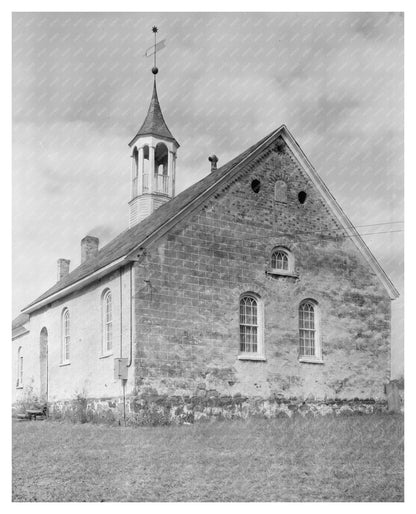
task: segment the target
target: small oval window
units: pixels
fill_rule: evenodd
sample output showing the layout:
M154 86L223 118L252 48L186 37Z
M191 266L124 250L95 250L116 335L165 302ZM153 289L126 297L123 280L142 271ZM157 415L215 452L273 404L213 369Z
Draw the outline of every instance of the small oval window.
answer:
M304 204L306 200L307 196L306 192L302 191L298 193L298 199L301 204Z
M252 187L253 192L258 193L260 190L260 182L258 179L254 179L251 184L251 189Z

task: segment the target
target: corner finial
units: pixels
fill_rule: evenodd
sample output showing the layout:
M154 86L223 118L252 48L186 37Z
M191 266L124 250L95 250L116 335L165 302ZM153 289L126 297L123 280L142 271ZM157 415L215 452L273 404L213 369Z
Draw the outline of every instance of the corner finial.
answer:
M152 73L154 74L155 81L156 79L156 74L158 73L158 69L156 65L156 61L157 45L157 36L158 28L155 26L152 27L152 31L154 34L154 65L152 69Z

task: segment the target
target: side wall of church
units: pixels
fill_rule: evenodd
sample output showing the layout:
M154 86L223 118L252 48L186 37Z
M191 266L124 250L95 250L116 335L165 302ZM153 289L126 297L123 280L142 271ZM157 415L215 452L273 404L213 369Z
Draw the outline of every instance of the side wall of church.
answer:
M52 402L79 398L105 398L120 397L123 393L121 381L114 378L114 358L129 356L130 342L130 284L129 269L116 271L91 285L31 314L30 319L30 333L21 338L21 344L14 340L14 354L21 345L24 357L23 389L17 391L16 400L20 399L29 393L34 397L45 398L45 388L48 388L48 400ZM109 289L112 295L112 352L103 353L103 322L102 301L103 293ZM70 316L70 352L69 363L63 363L62 352L62 340L63 336L62 317L64 309L68 309ZM133 387L134 375L131 368L126 389L128 391ZM47 361L45 346L41 345L45 338L45 328L47 332Z
M20 371L19 358L23 356L23 373L27 365L29 369L34 369L32 356L30 354L26 354L30 338L30 333L26 333L12 340L12 403L23 400L25 391L24 390L23 384L20 384L19 377Z
M339 223L286 145L284 149L270 148L195 212L147 251L144 261L135 264L136 388L143 401L161 401L165 398L193 399L197 402L233 401L239 398L321 400L337 399L350 400L354 398L384 400L384 383L390 379L390 300L385 290L351 239L328 237L342 234ZM264 322L264 360L246 360L240 355L239 299L246 291L258 296ZM322 346L322 363L302 363L299 358L299 303L305 299L313 299L318 305L319 338ZM281 276L269 274L271 251L278 246L288 247L295 260L295 276ZM287 196L275 190L277 180L287 184ZM260 180L260 189L256 194L251 187L253 180ZM301 205L298 196L299 191L307 192L306 201Z

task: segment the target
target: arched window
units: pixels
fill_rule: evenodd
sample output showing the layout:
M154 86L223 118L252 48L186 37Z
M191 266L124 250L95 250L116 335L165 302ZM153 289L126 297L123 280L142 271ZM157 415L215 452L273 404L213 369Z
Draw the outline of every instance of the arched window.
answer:
M289 269L289 261L288 256L286 252L282 250L274 250L272 254L271 264L272 268L272 269L279 270L284 270L288 271Z
M317 303L313 300L309 299L301 302L299 306L299 355L301 359L304 358L320 359L321 357L319 335L319 331L318 308Z
M103 325L102 334L103 338L102 351L103 354L109 354L112 350L113 327L112 326L113 321L112 316L112 295L110 290L106 290L103 294L102 299L102 317Z
M167 146L163 143L158 143L155 148L155 178L154 191L159 193L168 194L168 150Z
M263 323L262 316L262 305L258 296L251 293L248 293L241 296L239 307L240 333L240 356L243 354L253 356L263 356L263 332L262 327Z
M294 258L292 253L288 249L281 247L277 247L273 249L271 256L271 269L273 272L285 274L290 274L294 272Z
M287 203L287 186L286 182L282 180L278 180L275 184L275 188L274 195L275 201L283 203Z
M70 316L69 311L66 307L62 313L62 363L69 363L70 357Z
M133 161L133 177L137 177L138 173L138 150L136 146L135 146L133 150L133 155L132 153Z
M17 382L16 386L19 387L23 387L23 362L22 347L19 347L18 350L17 372Z
M150 171L151 165L150 167L149 152L149 147L150 146L146 145L143 148L143 176L142 191L144 192L148 192L150 187L149 180Z

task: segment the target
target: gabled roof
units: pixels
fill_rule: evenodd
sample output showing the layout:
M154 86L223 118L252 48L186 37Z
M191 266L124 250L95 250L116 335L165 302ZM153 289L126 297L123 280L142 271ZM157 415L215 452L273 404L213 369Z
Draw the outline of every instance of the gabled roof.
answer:
M152 96L147 115L141 127L135 136L129 144L131 146L139 136L150 135L156 136L173 141L179 146L166 124L160 106L157 93L156 84L156 80L154 80L153 91Z
M80 288L117 268L127 264L131 261L136 259L142 248L151 241L165 234L182 219L200 205L226 181L246 164L250 162L268 145L279 137L282 137L302 166L307 174L331 208L334 215L357 246L388 292L392 299L397 298L399 294L356 230L314 169L284 124L241 154L187 189L174 198L161 206L141 222L120 234L100 250L96 256L84 262L33 302L23 309L23 312L32 312L43 306Z
M95 257L87 260L23 309L24 313L33 311L32 307L41 303L45 300L98 272L102 270L108 272L116 267L127 264L131 260L126 258L136 247L140 247L142 243L153 235L159 229L181 212L197 198L218 182L229 171L235 167L264 141L271 137L268 136L226 164L210 174L158 208L153 213L136 225L124 231L102 248ZM110 268L111 264L115 266Z

